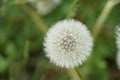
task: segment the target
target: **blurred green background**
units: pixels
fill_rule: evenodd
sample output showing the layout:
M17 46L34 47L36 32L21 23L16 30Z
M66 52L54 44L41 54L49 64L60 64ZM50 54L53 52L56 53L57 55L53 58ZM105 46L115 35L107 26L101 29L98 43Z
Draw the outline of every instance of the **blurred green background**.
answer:
M14 3L14 0L0 0L0 80L70 80L70 77L67 72L66 69L59 68L52 64L50 62L45 56L44 50L43 49L43 45L44 37L33 22L32 21L27 11L24 10L24 7L19 6ZM120 24L120 4L119 4L113 8L110 14L105 22L104 26L94 45L94 49L89 59L79 68L82 76L87 80L120 80L120 72L117 67L115 59L117 51L115 39L115 26L119 24ZM108 0L80 0L76 5L76 7L72 10L72 14L71 14L74 18L83 22L92 32L93 26L99 16L105 5L107 1ZM41 16L45 24L49 27L56 22L60 20L64 19L68 16L72 6L74 2L74 0L62 0L62 3L50 13L44 16ZM33 4L26 2L25 4L29 7L36 13L38 13ZM40 16L40 14L37 15Z

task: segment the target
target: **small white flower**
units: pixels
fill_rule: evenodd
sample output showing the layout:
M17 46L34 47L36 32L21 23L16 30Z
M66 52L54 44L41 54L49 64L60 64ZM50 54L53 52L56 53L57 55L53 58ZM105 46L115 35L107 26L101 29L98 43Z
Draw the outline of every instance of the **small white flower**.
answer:
M37 9L38 12L42 15L46 15L50 13L50 12L56 8L56 6L58 6L61 2L61 0L41 0L37 1L37 3L35 5Z
M120 27L118 26L117 25L116 32L116 36L117 34L116 40L118 51L116 58L116 60L119 70L120 68Z
M49 30L45 39L45 43L44 43L46 55L50 60L50 61L58 66L68 68L72 68L79 65L83 65L82 64L88 57L91 53L93 45L93 39L89 31L85 25L84 25L80 22L76 20L72 20L74 19L70 20L66 20L60 21L53 25L51 29Z

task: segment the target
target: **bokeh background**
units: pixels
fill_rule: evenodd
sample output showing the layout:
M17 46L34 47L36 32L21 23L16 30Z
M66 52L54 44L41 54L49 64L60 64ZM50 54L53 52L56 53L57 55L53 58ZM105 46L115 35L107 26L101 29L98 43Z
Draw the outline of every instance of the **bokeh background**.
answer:
M44 35L42 34L41 33L32 20L29 15L31 15L25 8L19 5L15 4L15 0L0 0L0 80L70 80L70 76L68 74L66 69L60 68L51 63L50 62L45 56L43 44L44 40ZM87 61L81 66L79 66L80 71L85 80L120 80L120 71L117 66L116 63L116 56L117 50L115 38L116 37L115 32L115 27L120 24L120 3L113 8L104 24L100 34L97 38L94 47L93 51L91 55ZM90 31L92 32L93 26L101 13L103 9L106 4L107 0L81 0L77 2L76 6L72 11L72 16L73 18L81 21L85 24L86 24ZM31 4L30 2L25 1L24 5L26 5L38 15L36 16L41 17L41 18L48 27L49 28L57 21L65 19L69 14L71 10L71 6L73 5L74 1L75 0L62 0L61 4L54 9L53 11L48 14L43 16L39 14L35 7L35 4ZM21 0L21 2L23 1L25 0Z

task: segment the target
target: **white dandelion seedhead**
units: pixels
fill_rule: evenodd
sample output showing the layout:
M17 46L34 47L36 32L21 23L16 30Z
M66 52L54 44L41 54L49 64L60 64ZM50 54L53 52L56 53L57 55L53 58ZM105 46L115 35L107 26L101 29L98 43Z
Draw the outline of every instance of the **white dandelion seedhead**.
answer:
M74 19L70 20L66 20L60 21L53 25L51 29L49 30L45 39L45 43L44 43L46 55L50 60L53 63L61 67L72 68L75 66L81 65L87 58L90 54L92 50L93 44L93 39L90 33L85 25L84 25L80 22L76 20L72 20Z
M116 42L118 50L117 57L116 55L116 60L119 70L120 68L120 27L118 26L117 25L116 32L116 36L117 34L116 38Z
M61 3L61 0L39 0L38 2L37 0L36 6L37 10L41 15L45 15L49 14L52 10L54 10L56 7L57 6Z

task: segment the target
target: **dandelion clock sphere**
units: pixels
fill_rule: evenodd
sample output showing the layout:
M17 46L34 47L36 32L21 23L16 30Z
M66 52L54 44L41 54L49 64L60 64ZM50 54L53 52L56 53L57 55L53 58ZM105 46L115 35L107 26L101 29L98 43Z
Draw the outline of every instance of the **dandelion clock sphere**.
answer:
M70 19L72 20L63 20L56 23L52 26L48 32L46 37L45 39L45 43L44 43L46 55L50 60L50 61L58 66L68 68L72 68L76 66L81 65L88 57L91 53L93 45L93 39L90 33L85 25L84 25L80 22L76 20Z

